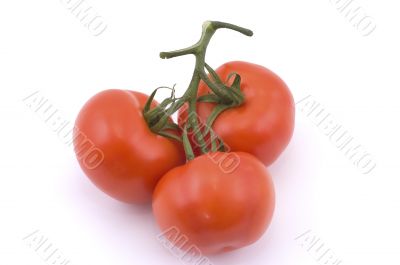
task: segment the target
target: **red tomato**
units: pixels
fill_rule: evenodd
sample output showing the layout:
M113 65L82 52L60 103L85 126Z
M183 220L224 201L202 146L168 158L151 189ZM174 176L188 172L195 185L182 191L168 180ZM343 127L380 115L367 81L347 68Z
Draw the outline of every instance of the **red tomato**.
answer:
M245 62L234 61L224 64L216 70L222 81L225 81L232 72L238 73L241 77L241 89L244 95L245 99L244 103L240 106L226 110L219 115L212 126L213 131L221 138L230 151L243 151L254 155L263 162L267 166L274 162L286 147L293 133L295 112L293 98L286 84L275 74L271 71L261 66ZM212 103L197 103L197 111L200 121L206 121L211 112L216 105ZM211 92L205 83L201 82L199 88L198 95L200 96ZM184 108L179 115L180 126L185 122L187 114Z
M152 192L159 178L172 168L185 163L185 157L183 149L178 142L153 133L148 127L143 117L142 111L148 96L138 92L113 89L101 92L92 97L82 108L75 123L74 141L75 151L81 167L84 172L96 186L115 199L130 203L141 203L151 201Z
M269 225L274 211L275 199L273 184L270 176L261 162L252 155L241 152L224 153L217 152L203 155L195 158L184 165L173 169L163 176L157 185L153 195L153 212L162 231L166 232L166 236L175 246L185 250L193 246L197 247L204 253L215 253L233 250L250 244L259 239ZM179 231L179 235L168 236L168 232L172 229Z

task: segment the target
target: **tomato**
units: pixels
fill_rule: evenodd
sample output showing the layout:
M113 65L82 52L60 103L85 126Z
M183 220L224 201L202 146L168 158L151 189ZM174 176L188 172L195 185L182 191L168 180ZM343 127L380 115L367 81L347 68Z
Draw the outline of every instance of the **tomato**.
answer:
M156 187L153 196L153 211L157 222L163 232L176 228L180 236L166 236L175 246L185 250L193 246L198 248L204 253L216 253L228 251L249 245L259 239L268 227L274 211L275 199L273 184L271 178L264 165L256 158L249 154L241 152L234 152L228 153L216 152L199 156L183 165L173 169L163 176Z
M142 111L148 97L144 94L132 91L112 89L98 93L94 96L84 105L76 119L74 137L75 152L81 167L84 172L95 185L113 198L129 203L141 203L150 202L153 190L159 178L172 168L185 163L185 156L181 144L176 141L156 134L151 131L143 117Z
M216 72L223 81L227 80L229 74L234 72L239 74L241 78L241 88L245 99L242 105L226 110L219 115L213 124L212 128L215 134L219 136L231 151L243 151L254 155L262 161L267 166L274 162L286 147L290 140L293 133L295 112L294 101L290 91L284 82L275 74L271 71L261 66L245 62L235 61L226 63L217 69ZM207 103L199 102L197 105L197 111L200 121L205 122L215 106L215 103ZM199 96L210 93L210 90L204 82L200 82L198 93ZM187 113L184 109L180 111L179 117L180 125L185 122Z

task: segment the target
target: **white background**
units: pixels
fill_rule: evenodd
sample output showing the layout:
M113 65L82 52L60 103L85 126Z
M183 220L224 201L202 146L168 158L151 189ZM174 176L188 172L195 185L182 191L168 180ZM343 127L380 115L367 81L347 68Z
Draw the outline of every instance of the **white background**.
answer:
M43 116L25 105L24 98L38 90L67 121L73 122L80 108L89 97L106 88L134 89L148 93L158 86L177 84L178 93L183 92L190 79L194 60L190 57L160 60L157 53L191 45L199 38L202 22L209 19L230 22L253 29L255 35L251 38L225 30L218 31L210 45L206 60L214 67L231 60L245 60L263 65L279 74L287 83L297 101L309 95L323 106L374 158L377 167L369 174L363 174L330 140L310 117L297 108L295 133L290 144L278 161L269 169L275 181L277 200L275 216L267 233L254 245L231 253L209 257L213 264L296 264L315 265L323 263L296 238L307 231L318 238L345 264L400 264L400 218L399 113L400 26L399 5L396 1L358 0L358 5L377 23L376 31L364 37L329 0L231 1L155 1L91 0L86 2L103 17L108 28L97 38L71 12L62 1L53 0L25 1L17 0L0 2L0 264L51 264L23 238L36 231L45 237L73 264L181 264L179 258L170 253L157 239L158 230L149 207L130 206L111 199L95 188L80 170L71 147L53 131Z

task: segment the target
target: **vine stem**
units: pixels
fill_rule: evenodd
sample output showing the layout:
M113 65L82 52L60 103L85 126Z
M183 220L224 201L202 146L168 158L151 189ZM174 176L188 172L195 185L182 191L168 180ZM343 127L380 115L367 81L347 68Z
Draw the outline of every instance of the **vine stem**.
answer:
M184 130L185 137L187 137L187 130L190 129L194 132L195 138L201 149L202 153L206 153L208 151L205 142L204 136L200 128L196 110L197 94L200 81L203 80L219 98L224 103L231 106L241 104L238 100L237 91L235 91L228 89L222 84L217 84L211 81L204 69L206 68L213 71L205 62L206 51L212 37L218 29L224 28L239 32L247 36L252 36L253 32L248 29L228 23L216 21L207 21L203 23L201 36L198 42L191 46L186 48L167 52L161 52L159 56L163 59L168 59L191 54L195 56L195 65L192 77L188 87L183 96L176 101L170 108L167 112L169 115L177 111L186 103L188 103L188 118ZM193 158L193 152L186 152L188 161ZM148 124L153 124L152 118L152 115L148 115ZM187 150L187 145L184 149ZM243 101L243 97L240 97Z

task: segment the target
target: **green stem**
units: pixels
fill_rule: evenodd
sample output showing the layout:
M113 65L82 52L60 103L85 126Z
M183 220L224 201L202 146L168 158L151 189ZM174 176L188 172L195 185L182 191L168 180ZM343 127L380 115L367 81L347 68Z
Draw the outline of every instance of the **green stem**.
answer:
M251 36L254 34L251 30L228 23L216 21L207 21L203 23L202 29L202 33L201 37L197 43L187 48L181 49L175 51L165 52L160 52L160 57L163 59L168 59L184 55L193 54L196 59L195 66L195 70L192 77L192 80L188 88L183 97L187 99L192 95L197 96L197 91L198 85L200 80L195 80L200 74L200 78L207 83L212 83L203 69L206 67L205 59L206 53L207 48L212 37L217 30L223 28L230 29L241 33L247 36ZM222 97L224 97L228 94L227 90L217 86L212 85L213 92ZM194 95L193 90L197 90Z
M168 52L161 52L159 56L163 59L167 59L190 54L195 55L195 65L193 75L190 83L186 91L182 97L174 102L168 110L162 109L164 111L164 115L174 113L186 103L188 103L188 118L184 134L187 138L187 128L193 131L197 142L201 146L202 153L209 152L208 151L204 138L205 134L200 130L196 109L197 94L200 81L203 80L210 88L221 100L221 102L231 107L242 104L238 100L237 91L232 91L219 82L213 82L208 76L204 69L211 70L215 74L212 69L205 62L206 51L209 43L212 37L217 30L223 28L230 29L241 33L247 36L251 36L254 34L251 30L228 23L216 21L207 21L203 23L201 36L198 42L191 46L186 48ZM158 130L163 127L163 124L160 125L161 121L165 123L165 118L159 117L159 115L153 115L155 120L147 120L148 124L151 124L151 128ZM189 160L193 158L193 154L187 154L187 159ZM152 114L160 112L157 110L152 110Z

